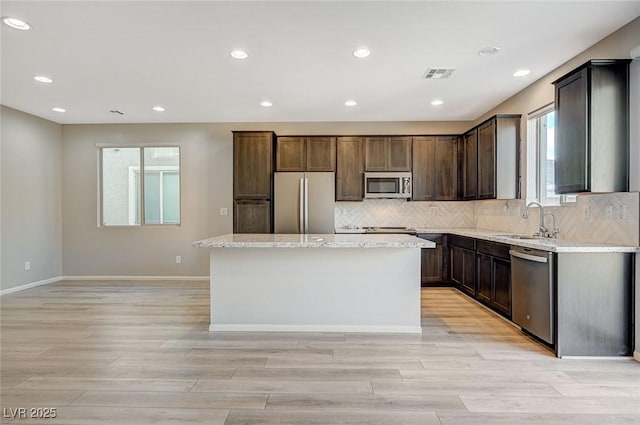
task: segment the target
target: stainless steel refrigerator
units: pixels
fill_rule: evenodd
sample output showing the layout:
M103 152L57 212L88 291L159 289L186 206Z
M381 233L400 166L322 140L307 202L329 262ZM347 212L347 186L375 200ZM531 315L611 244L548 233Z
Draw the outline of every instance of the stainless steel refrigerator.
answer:
M334 234L335 174L331 172L275 172L274 177L274 217L275 233L295 234L297 233Z

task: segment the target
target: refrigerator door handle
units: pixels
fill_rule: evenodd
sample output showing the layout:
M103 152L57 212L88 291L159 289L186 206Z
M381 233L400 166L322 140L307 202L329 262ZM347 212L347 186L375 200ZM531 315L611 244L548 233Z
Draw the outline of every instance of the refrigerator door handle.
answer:
M298 212L299 224L299 230L298 228L299 233L305 233L304 210L305 201L304 180L302 177L299 181L299 208Z
M309 233L309 208L308 199L309 195L308 182L308 178L305 178L304 181L304 234Z

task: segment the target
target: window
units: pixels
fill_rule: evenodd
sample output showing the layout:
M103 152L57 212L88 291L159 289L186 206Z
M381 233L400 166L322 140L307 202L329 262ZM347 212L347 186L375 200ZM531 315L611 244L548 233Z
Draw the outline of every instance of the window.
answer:
M150 224L180 224L180 160L179 147L100 147L101 177L101 225L106 226L132 226Z
M528 153L527 198L529 201L534 200L538 200L544 205L560 205L560 196L555 193L554 165L555 159L554 149L555 145L555 113L553 109L553 104L542 109L538 112L530 117L528 121Z

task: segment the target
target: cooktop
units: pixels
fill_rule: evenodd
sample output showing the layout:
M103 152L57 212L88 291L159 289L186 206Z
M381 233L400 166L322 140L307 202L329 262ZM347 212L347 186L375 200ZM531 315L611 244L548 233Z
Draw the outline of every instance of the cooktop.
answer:
M374 227L364 227L365 233L375 233L398 234L410 234L414 235L418 232L413 228L405 227L392 227L376 226Z

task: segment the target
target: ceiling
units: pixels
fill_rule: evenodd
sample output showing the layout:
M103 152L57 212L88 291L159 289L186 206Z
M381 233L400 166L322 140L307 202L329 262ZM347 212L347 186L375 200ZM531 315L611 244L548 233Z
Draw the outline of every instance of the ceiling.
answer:
M453 1L372 2L358 1L259 1L20 1L0 1L0 15L22 18L32 24L30 31L19 31L1 24L1 104L60 123L213 122L335 121L405 121L472 120L640 15L640 1L532 1L469 2ZM425 80L425 70L434 67L456 68L450 79ZM351 52L362 45L372 50L369 58L356 59ZM250 54L246 60L233 59L228 52L239 47ZM478 49L493 46L501 48L498 55L478 56ZM52 77L52 85L33 81L35 74ZM531 69L529 76L517 78L511 74L519 68ZM429 105L435 98L445 101L439 107ZM167 109L160 114L151 108L159 104ZM259 106L264 99L274 103L270 108ZM357 106L344 106L347 99L356 100ZM54 106L67 109L65 113L51 111Z

